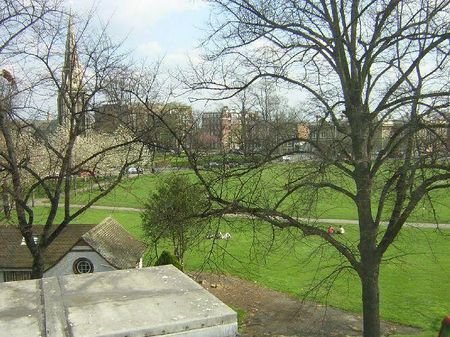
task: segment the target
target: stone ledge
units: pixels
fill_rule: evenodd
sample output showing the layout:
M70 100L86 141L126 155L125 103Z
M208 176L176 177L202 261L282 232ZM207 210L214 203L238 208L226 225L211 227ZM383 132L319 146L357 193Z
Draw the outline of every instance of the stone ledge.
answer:
M49 337L114 337L123 336L224 337L235 337L237 333L237 324L236 313L179 270L171 266L149 268L47 278L43 279L0 284L0 331L7 332L10 337L42 336Z

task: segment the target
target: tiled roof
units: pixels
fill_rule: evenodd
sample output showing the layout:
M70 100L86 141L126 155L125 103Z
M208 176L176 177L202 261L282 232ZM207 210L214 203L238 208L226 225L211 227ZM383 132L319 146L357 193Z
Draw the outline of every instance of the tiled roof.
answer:
M0 268L20 268L27 269L31 268L33 259L26 245L21 245L22 240L22 236L18 227L10 225L0 225ZM85 233L92 229L96 225L80 225L68 225L48 248L44 255L45 266L44 269L46 270L58 262L80 239ZM40 225L33 225L33 232L37 237L41 234L44 226Z
M86 242L106 260L115 267L119 269L124 269L135 268L137 263L144 253L146 249L146 245L132 237L120 224L110 217L108 217L99 224L90 230L82 236L83 240Z
M135 239L118 223L113 219L108 217L99 224L82 225L76 224L68 225L48 248L44 254L45 270L53 266L76 245L81 238L107 261L116 268L123 269L135 268L146 249L146 245ZM0 225L0 269L14 268L27 269L31 268L33 259L26 245L21 245L22 240L22 236L17 226L7 225ZM33 225L33 232L37 237L41 234L44 226L40 225Z

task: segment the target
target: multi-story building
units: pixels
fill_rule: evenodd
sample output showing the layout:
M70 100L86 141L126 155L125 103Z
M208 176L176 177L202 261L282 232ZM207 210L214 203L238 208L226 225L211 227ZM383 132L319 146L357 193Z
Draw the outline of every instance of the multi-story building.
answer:
M408 121L400 119L391 119L380 122L373 133L371 154L376 155L382 150L387 150L386 154L392 157L400 157L405 153L408 142L407 134L412 134L412 156L419 156L439 152L446 156L450 150L450 123L443 118L429 118L418 121L415 126L417 130L411 130L412 124L408 125ZM302 123L299 131L299 138L305 138L306 135L310 141L315 143L315 146L323 152L329 155L340 156L350 152L350 139L343 133L339 132L337 128L333 123L326 121L319 122ZM314 151L314 146L307 146L306 150L310 152ZM347 128L347 124L343 122L340 127Z
M222 147L225 151L240 150L243 145L245 136L243 134L244 119L246 118L235 109L231 109L227 106L224 106L221 110L222 134Z
M216 151L222 149L222 116L221 111L216 111L212 112L207 112L202 114L201 119L201 126L199 129L198 138L198 146L201 150L212 151Z
M207 150L221 150L227 152L233 152L238 151L245 154L260 153L273 150L276 146L278 152L286 152L293 151L297 143L298 126L296 122L287 118L277 118L273 120L264 120L258 112L250 111L240 111L224 106L219 111L206 113L202 114L202 120L200 136L202 147ZM279 143L283 143L283 146L277 147Z
M415 150L417 155L426 154L435 154L440 153L446 156L450 150L449 136L450 124L445 118L441 117L436 117L434 118L429 118L423 121L424 126L418 133L415 142Z
M247 139L249 126L254 123L249 123L253 115L239 112L235 109L231 109L227 106L223 106L219 111L207 112L202 115L202 121L200 130L200 139L201 147L206 150L222 150L227 152L232 151L238 151L243 149Z

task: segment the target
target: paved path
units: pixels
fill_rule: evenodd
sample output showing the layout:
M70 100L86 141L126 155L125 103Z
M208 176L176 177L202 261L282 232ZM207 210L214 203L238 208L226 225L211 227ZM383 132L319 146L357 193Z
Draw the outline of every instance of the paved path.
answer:
M358 224L358 220L342 219L332 219L322 218L316 219L302 218L298 218L298 220L311 223L339 224L354 225ZM94 209L104 210L119 211L138 212L142 212L145 210L143 208L123 207L95 205L94 205L89 208ZM450 224L441 224L437 225L434 223L424 223L426 222L416 223L410 222L405 225L409 227L427 228L431 228L450 229ZM49 207L50 205L40 200L35 200L35 206ZM72 204L71 207L76 208L80 208L84 206L80 204ZM227 216L243 216L241 215L235 215L231 214ZM382 224L386 225L387 221ZM61 204L60 207L64 207Z
M141 212L145 210L142 208L123 207L107 206L98 205L94 205L89 207L91 208L89 209L109 210L114 211L122 211L137 212ZM50 207L50 204L42 201L38 199L39 200L35 200L35 206ZM80 208L84 207L84 205L78 204L71 204L71 208ZM59 207L64 207L64 205L60 203Z
M315 219L299 218L299 220L304 221L309 221L315 223L321 223L342 224L352 224L356 225L358 224L358 220L341 219L324 219L326 218ZM419 223L409 222L405 225L409 227L432 228L450 228L450 224L440 224L438 225L434 223ZM387 225L387 222L382 222L383 225Z

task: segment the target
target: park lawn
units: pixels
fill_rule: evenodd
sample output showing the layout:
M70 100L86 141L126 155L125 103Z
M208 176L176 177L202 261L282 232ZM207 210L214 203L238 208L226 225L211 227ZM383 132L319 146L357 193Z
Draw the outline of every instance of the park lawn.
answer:
M357 211L352 201L347 197L337 192L330 190L322 190L316 195L304 195L294 194L285 200L279 209L289 212L292 216L318 218L352 219L357 220ZM142 175L126 179L106 197L98 201L95 205L142 208L147 201L150 194L154 192L161 178L174 173L161 173L154 175ZM287 164L277 164L271 166L260 174L246 177L246 188L249 192L255 185L260 186L258 194L248 194L260 204L265 202L268 207L273 206L276 197L285 192L283 187L291 170ZM409 218L409 222L435 222L435 215L439 223L450 223L450 195L447 190L434 190L431 195L435 212L426 200L420 204ZM84 204L92 198L93 194L87 191L73 196L72 203L77 204ZM238 182L229 182L224 191L230 195L236 193ZM180 170L175 173L194 176L192 172L187 170ZM350 184L343 175L334 178L340 180L344 184ZM312 198L316 199L316 204L310 207L307 202ZM389 206L387 206L383 217L387 219ZM373 207L375 212L377 204L374 199Z
M140 225L141 221L140 212L107 210L90 209L75 219L71 224L97 224L107 217L111 216L116 220L133 236L138 239L143 239L143 233ZM48 213L48 207L37 207L33 208L35 215L35 223L40 224L45 223L46 216ZM63 216L62 208L57 213L55 224L62 220Z
M354 272L345 269L333 282L323 284L318 290L310 292L312 287L327 275L331 275L341 261L339 256L332 248L322 245L319 239L292 240L293 236L286 231L276 231L276 239L270 252L263 250L271 241L264 243L272 234L271 230L262 231L256 238L250 230L238 231L239 225L234 224L230 229L232 236L231 241L220 241L220 245L213 259L214 263L204 264L204 257L209 249L210 240L197 251L187 256L186 265L188 269L197 270L203 268L214 271L219 266L223 272L239 276L269 288L288 293L301 298L306 298L357 313L361 312L360 289L359 281ZM382 266L380 280L381 304L381 316L385 319L422 328L424 332L423 336L435 336L441 319L449 313L450 294L447 289L446 284L450 278L450 270L447 265L450 248L450 231L439 233L431 229L421 229L405 228L395 246L388 251L386 259L402 256L386 263ZM355 243L358 235L356 226L347 225L347 234L341 238ZM259 251L252 251L253 241L258 242ZM226 225L222 231L228 230Z
M229 219L218 224L214 223L223 232L228 231L233 235L230 241L218 240L211 256L205 261L207 254L210 250L212 241L206 240L194 251L189 252L186 257L186 270L200 270L219 271L253 281L265 287L288 293L294 296L309 299L354 312L359 313L361 309L359 280L353 272L345 270L331 283L326 283L317 290L309 292L314 285L335 270L336 266L342 261L336 252L316 238L303 239L296 230L271 230L268 225L241 219ZM450 253L450 229L439 232L432 229L405 228L394 246L387 252L386 259L396 258L385 263L382 267L380 279L381 303L381 316L385 319L422 328L424 332L420 337L435 337L441 318L450 312L450 294L446 288L450 275L448 260ZM111 216L121 223L132 235L139 239L144 239L140 224L140 214L136 212L128 212L90 209L73 223L97 223L106 217ZM337 237L351 244L357 243L358 234L357 225L346 225L346 235ZM45 207L35 207L37 224L46 212Z
M124 179L119 186L118 186L105 197L96 202L96 205L120 207L142 208L147 201L150 195L155 192L157 186L162 177L172 173L159 173L161 174L143 175L136 175L130 176ZM87 191L79 192L72 196L72 204L86 204L93 196L97 195L98 190L94 189L93 192ZM176 172L179 174L190 174L185 170L181 170Z

